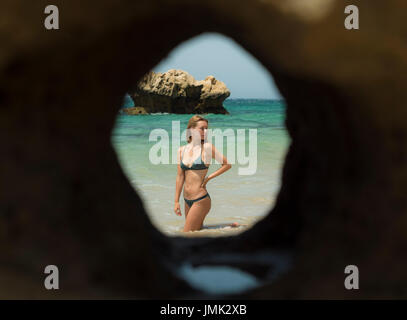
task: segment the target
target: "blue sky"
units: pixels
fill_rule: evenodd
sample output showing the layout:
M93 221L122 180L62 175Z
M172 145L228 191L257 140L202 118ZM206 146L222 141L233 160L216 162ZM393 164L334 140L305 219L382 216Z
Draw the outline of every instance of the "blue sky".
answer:
M186 71L193 76L197 80L203 80L207 75L212 75L217 79L224 82L231 92L230 98L248 98L271 99L281 99L281 95L275 85L274 81L268 71L262 66L260 62L234 41L230 38L217 33L206 33L189 40L179 45L162 61L152 70L156 72L165 72L171 69L180 69Z

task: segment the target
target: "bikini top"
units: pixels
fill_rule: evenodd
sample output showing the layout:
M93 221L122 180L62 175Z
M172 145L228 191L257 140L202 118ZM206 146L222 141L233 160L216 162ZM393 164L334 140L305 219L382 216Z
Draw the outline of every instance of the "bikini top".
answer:
M181 169L186 170L199 170L208 169L209 166L206 166L203 162L201 157L202 151L200 155L195 161L194 161L191 167L186 166L182 161L181 159L181 161L180 165ZM185 146L181 157L181 158L182 160L185 151Z

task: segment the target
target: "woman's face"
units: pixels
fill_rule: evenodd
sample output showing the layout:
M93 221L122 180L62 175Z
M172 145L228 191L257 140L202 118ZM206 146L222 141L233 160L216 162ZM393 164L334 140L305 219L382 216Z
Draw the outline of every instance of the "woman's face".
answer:
M204 140L206 137L206 131L208 128L208 126L206 121L201 120L199 121L198 121L196 126L195 128L191 128L192 139L197 139Z
M200 121L198 121L196 128L200 134L201 140L204 140L206 137L206 131L208 128L207 122L202 120Z

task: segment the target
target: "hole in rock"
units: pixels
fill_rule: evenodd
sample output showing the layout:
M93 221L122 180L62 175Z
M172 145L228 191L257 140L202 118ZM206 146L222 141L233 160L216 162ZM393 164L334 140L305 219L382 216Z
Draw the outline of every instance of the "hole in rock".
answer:
M285 113L285 103L268 71L251 55L230 38L214 33L205 33L181 44L173 50L167 58L160 63L138 83L127 89L118 113L112 136L112 142L124 171L132 185L142 199L153 225L166 235L199 236L230 236L247 230L268 213L273 205L280 187L281 171L290 140L284 125ZM208 181L206 189L210 196L210 209L204 220L202 229L198 231L184 232L186 205L184 199L185 194L181 191L179 200L182 217L174 213L177 171L177 153L179 146L187 145L186 132L188 122L194 114L199 114L209 121L206 129L212 130L212 140L208 141L233 165L230 169ZM184 170L184 185L194 183L217 172L222 166L217 160L212 159L205 176L204 170ZM197 144L187 165L200 154ZM192 200L202 196L202 189L194 197L190 196ZM229 226L236 221L239 227Z

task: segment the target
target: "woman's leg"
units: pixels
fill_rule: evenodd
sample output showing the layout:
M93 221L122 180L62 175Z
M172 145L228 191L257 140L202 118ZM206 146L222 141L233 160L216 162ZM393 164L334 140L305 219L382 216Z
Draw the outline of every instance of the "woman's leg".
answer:
M190 208L186 202L185 203L185 218L186 220L190 209Z
M184 227L184 232L200 230L202 228L203 222L211 207L211 199L209 196L201 200L194 202L188 212L188 215L186 215L186 219Z

